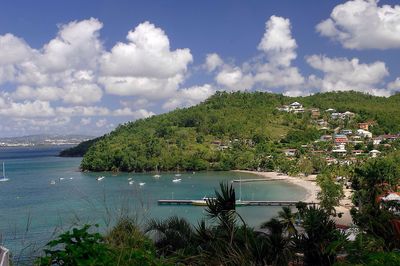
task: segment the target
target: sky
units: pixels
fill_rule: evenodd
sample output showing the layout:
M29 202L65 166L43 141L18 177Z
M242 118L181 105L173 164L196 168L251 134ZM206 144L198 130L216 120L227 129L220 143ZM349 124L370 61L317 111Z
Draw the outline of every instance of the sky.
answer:
M174 0L162 1L60 1L41 1L1 0L0 5L0 138L36 134L83 134L97 136L109 132L120 124L181 108L192 106L206 99L217 91L260 91L280 93L290 96L304 96L319 92L354 90L385 97L392 95L400 90L400 3L396 1L357 0L345 1L310 0L306 1L239 1L229 0L178 1Z

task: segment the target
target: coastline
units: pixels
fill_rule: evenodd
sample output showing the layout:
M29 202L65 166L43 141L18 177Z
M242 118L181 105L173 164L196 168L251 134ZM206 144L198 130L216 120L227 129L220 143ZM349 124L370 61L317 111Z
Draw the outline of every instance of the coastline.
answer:
M245 173L257 175L266 179L275 179L280 181L284 181L295 185L300 186L306 190L307 194L305 198L300 200L306 202L310 202L319 203L317 196L321 189L316 183L316 175L311 175L303 179L275 172L263 172L244 170L232 170L235 172ZM347 226L351 226L353 223L352 218L350 213L351 203L351 194L350 190L345 190L345 197L341 200L340 205L335 208L337 213L342 213L342 217L332 217L334 221L338 224Z
M317 195L320 190L320 187L316 184L315 180L316 176L315 175L311 175L306 179L302 179L283 174L279 174L276 172L263 172L244 170L232 170L235 172L247 173L257 175L265 178L266 179L275 179L299 186L305 189L307 193L306 197L299 200L306 202L313 202L318 203Z

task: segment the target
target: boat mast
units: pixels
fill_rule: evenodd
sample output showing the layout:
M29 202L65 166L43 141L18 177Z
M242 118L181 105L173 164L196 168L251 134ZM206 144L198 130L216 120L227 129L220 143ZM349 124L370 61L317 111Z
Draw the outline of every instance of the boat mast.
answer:
M5 175L5 164L3 161L3 178L7 177Z
M242 191L242 185L241 176L240 179L240 190L239 201L241 201Z

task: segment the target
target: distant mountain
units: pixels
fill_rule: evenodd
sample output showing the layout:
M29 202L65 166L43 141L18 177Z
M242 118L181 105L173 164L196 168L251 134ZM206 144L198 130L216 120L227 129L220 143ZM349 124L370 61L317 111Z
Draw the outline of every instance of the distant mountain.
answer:
M257 92L250 93L238 92L233 93L219 92L203 102L193 107L175 110L171 112L124 124L102 137L79 146L79 154L85 154L81 164L82 170L101 171L106 170L110 171L193 170L207 170L254 169L272 155L281 154L283 148L297 148L313 142L323 134L316 123L316 119L328 119L330 113L323 111L332 108L339 112L352 112L357 115L350 121L332 121L331 130L337 127L350 127L355 130L360 122L373 121L372 134L400 133L400 95L384 98L351 91L322 93L304 97L289 97L277 94ZM294 102L300 102L305 108L305 113L280 112L277 108ZM317 118L312 117L312 108L319 108L321 115Z
M44 135L30 135L18 137L14 137L0 138L0 146L33 146L54 145L76 145L84 141L95 138L93 136L81 135L55 135L48 134Z

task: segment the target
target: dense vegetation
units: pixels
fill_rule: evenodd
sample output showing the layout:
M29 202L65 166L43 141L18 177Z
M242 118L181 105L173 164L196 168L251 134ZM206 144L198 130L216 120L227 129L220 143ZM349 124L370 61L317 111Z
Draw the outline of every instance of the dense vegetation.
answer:
M93 139L92 139L85 141L84 141L77 145L77 146L66 149L60 152L59 156L64 157L82 157L90 147L100 140L101 140L101 137Z
M114 131L91 143L82 144L76 154L81 154L89 147L82 161L82 170L101 171L140 171L201 170L258 169L273 169L287 167L283 165L276 165L280 158L282 148L298 148L316 139L322 134L311 121L311 113L296 114L277 111L276 107L298 101L308 108L316 107L322 110L334 108L341 112L350 111L357 114L352 124L372 120L377 123L372 130L373 134L394 133L400 132L400 94L387 98L373 96L356 92L333 92L303 97L293 98L275 94L258 92L250 93L237 92L233 93L219 92L197 106L184 109L179 109L168 113L121 125ZM63 155L70 154L77 150L71 149ZM273 163L269 158L274 155Z

